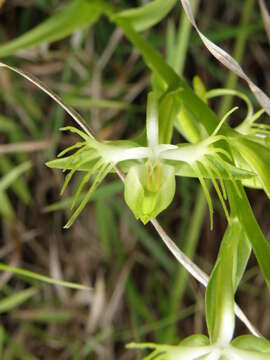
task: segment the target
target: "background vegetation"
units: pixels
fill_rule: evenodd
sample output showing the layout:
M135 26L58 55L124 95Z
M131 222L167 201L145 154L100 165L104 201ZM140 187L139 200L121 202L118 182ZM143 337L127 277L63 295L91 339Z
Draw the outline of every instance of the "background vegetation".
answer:
M71 196L79 181L77 175L61 200L59 194L63 181L63 173L46 168L44 163L53 158L58 150L74 143L73 135L60 133L58 129L64 124L72 123L67 115L45 95L24 80L5 70L0 71L0 262L61 279L89 285L93 290L73 290L46 284L2 272L0 278L0 358L8 359L137 359L139 355L123 346L130 341L151 341L173 343L192 333L205 331L204 310L204 289L181 269L150 227L137 222L123 201L121 182L113 174L96 192L91 202L70 230L62 230L70 214L69 208ZM23 50L8 59L10 63L34 74L79 111L101 139L116 139L138 134L144 125L146 96L150 83L149 73L138 53L115 26L103 16L93 27L76 32L70 37L47 46ZM256 83L270 94L269 49L258 6L254 0L221 0L217 2L201 0L197 15L200 28L211 39L233 53ZM208 212L197 181L182 178L178 180L177 195L169 209L159 217L161 222L180 247L208 273L212 268L226 224L220 205L216 203L214 231L210 232ZM171 61L170 50L176 48L181 56L177 57L175 66L190 82L195 75L199 75L208 89L228 86L245 92L246 88L212 58L192 30L188 39L188 27L180 20L183 14L179 3L164 21L146 33L147 39ZM0 43L7 42L39 24L67 2L54 0L8 0L0 5ZM253 323L269 338L270 334L270 300L256 263L252 257L240 289L237 300ZM261 191L247 190L259 223L269 240L270 234L269 202ZM143 1L109 1L120 9L141 5ZM229 105L221 101L210 103L218 113ZM235 121L244 114L245 107L240 101ZM243 326L238 322L237 335L243 332ZM189 49L185 55L184 39ZM186 32L183 40L183 26Z

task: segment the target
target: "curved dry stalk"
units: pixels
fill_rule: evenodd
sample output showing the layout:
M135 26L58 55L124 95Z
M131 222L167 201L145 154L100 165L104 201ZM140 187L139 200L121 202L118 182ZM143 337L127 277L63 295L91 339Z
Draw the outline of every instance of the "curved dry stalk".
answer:
M228 69L241 78L246 81L250 89L258 101L270 116L270 98L252 81L244 71L238 62L234 58L221 48L208 39L199 29L195 20L191 6L189 0L181 0L182 5L187 16L190 22L197 32L206 47L212 55Z
M180 264L198 281L206 288L209 280L209 276L204 272L184 254L167 234L156 219L152 219L151 222L157 232L167 247ZM235 313L238 318L245 324L251 333L257 337L263 337L260 333L249 320L239 306L235 302Z
M94 137L93 133L89 128L87 124L84 120L79 113L69 106L64 103L58 95L57 95L38 79L31 74L30 74L15 67L8 65L4 63L0 62L0 67L6 68L18 74L29 81L40 89L44 92L64 109L87 134L92 138Z

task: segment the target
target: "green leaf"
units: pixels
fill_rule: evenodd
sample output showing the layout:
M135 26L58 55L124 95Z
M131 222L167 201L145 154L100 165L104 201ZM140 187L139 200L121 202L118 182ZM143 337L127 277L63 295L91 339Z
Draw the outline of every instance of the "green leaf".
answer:
M234 306L235 281L237 270L237 257L238 235L240 227L240 224L232 219L228 226L223 239L215 266L211 273L210 279L206 291L206 316L209 335L212 343L217 342L224 345L224 346L229 344L233 336L235 323Z
M28 288L30 289L23 290L9 296L1 300L0 301L0 313L8 312L19 306L23 303L25 302L37 293L37 289L33 288Z
M13 168L13 169L0 179L0 192L5 191L11 184L17 180L19 176L20 176L31 168L32 165L30 161L27 161Z
M1 203L0 210L0 214L9 221L13 219L15 214L14 215L14 211L10 201L6 193L2 191L0 193L0 205Z
M253 249L256 257L264 276L269 289L270 289L270 246L268 242L265 238L258 224L254 214L250 205L246 194L243 188L239 187L241 194L241 199L237 194L235 189L232 185L228 184L226 186L230 204L234 210L235 214L238 218Z
M74 289L89 290L90 290L90 288L84 285L74 283L65 281L58 280L50 277L33 272L30 271L25 269L12 267L3 263L0 263L0 271L4 271L13 273L14 274L34 280L36 280L47 283L55 285L62 286Z
M66 37L76 30L89 26L98 20L105 6L103 2L98 0L76 0L71 2L66 6L50 18L44 21L44 22L28 32L0 47L0 57L5 57L13 54L23 49L23 50L31 47L38 46L44 43L50 43Z
M181 90L181 88L176 90L167 92L160 100L159 109L159 143L167 144L171 143L175 119L178 115L180 113L181 105L178 94Z
M130 26L137 31L142 31L147 29L155 25L161 21L169 13L176 3L176 0L166 0L168 1L160 0L155 0L143 6L137 8L125 10L120 12L116 14L115 19L113 16L113 20L123 19L129 22Z
M183 134L188 141L192 143L196 143L200 141L202 137L200 133L199 123L198 123L197 119L192 110L188 109L190 108L185 105L187 104L182 103L181 109L177 116L175 120L175 125L176 129L181 133L179 134Z
M236 236L238 239L237 244L238 242L237 251L237 263L235 277L235 291L237 287L238 287L243 276L252 250L251 245L242 226L240 226L240 228Z
M154 73L159 75L162 79L171 89L171 90L176 89L181 85L180 79L170 66L164 61L162 57L142 36L132 28L127 20L122 18L113 18L117 25L121 27L127 37L133 44L141 53L146 63L149 67Z
M200 98L207 104L207 90L204 84L200 78L200 77L196 75L193 79L193 88L196 95Z
M31 202L31 196L30 191L28 187L22 178L18 177L17 178L14 182L12 182L10 186L11 188L22 201L28 206ZM10 173L14 167L13 163L10 161L8 157L3 156L1 157L0 158L0 172L4 175Z
M187 83L182 77L177 75L175 71L167 64L159 53L137 32L133 29L125 19L115 19L117 25L121 27L127 37L140 52L143 57L145 62L155 75L157 74L167 86L171 90L176 90L180 88L183 90L179 94L179 99L193 116L197 123L201 123L210 135L215 129L219 121L218 121L217 117L207 105L196 95L194 93ZM223 127L223 132L231 133L232 131L226 123Z

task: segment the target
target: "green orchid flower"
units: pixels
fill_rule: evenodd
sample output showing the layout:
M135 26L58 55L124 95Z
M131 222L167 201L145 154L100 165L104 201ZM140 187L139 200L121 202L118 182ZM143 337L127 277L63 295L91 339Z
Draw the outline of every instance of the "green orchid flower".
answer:
M250 335L248 336L242 336L235 339L230 345L224 346L217 344L211 345L207 337L202 335L194 335L182 341L179 345L175 346L164 345L148 343L138 344L130 344L127 348L134 349L148 349L153 350L151 354L145 357L144 360L269 360L270 356L270 342L266 340L260 339Z
M72 209L76 208L66 226L70 227L90 199L92 194L104 178L118 166L123 173L127 174L125 178L125 200L137 219L145 223L154 218L169 206L173 199L175 192L175 176L188 176L198 178L204 190L208 203L212 228L213 224L213 209L212 200L205 180L210 178L228 218L228 211L225 201L227 197L223 179L230 179L238 191L236 179L248 178L254 175L249 171L244 171L232 165L231 155L219 145L221 141L227 141L226 137L217 134L219 130L229 113L223 119L212 135L195 144L184 144L174 145L160 142L159 129L160 124L159 117L159 103L154 94L150 93L147 100L146 133L147 146L141 146L135 142L122 140L116 141L99 141L72 126L61 129L65 131L70 131L80 136L83 140L66 149L58 155L59 159L48 162L48 166L54 168L60 168L65 171L69 170L62 188L62 194L76 171L84 171L85 174L74 196ZM79 195L90 180L92 176L95 176L94 180L83 200L78 204ZM66 156L69 152L74 154Z

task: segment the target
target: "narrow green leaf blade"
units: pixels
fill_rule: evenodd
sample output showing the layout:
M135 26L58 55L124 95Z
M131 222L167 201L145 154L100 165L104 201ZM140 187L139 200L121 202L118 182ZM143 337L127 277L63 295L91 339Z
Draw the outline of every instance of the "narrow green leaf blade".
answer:
M13 219L15 215L13 208L9 199L6 193L2 191L0 193L0 205L1 203L0 209L0 213L3 217L9 221Z
M1 179L0 180L0 192L2 192L6 190L13 182L17 180L19 176L26 172L30 169L32 165L30 161L27 161L15 167Z
M161 21L169 13L176 3L176 0L166 0L168 1L160 0L154 0L147 4L138 8L130 9L119 12L116 16L116 19L124 19L128 21L130 25L137 31L143 31L155 25Z
M235 319L234 310L234 298L235 286L234 288L236 269L238 239L237 235L239 231L239 224L231 221L226 230L215 266L211 274L206 293L206 316L209 335L212 342L218 342L226 345L230 343L234 332Z
M37 293L37 289L33 288L28 288L30 289L23 290L17 293L11 295L7 297L0 301L0 313L8 312L19 306L23 303L25 302Z
M267 284L270 290L270 246L263 234L253 212L246 194L243 188L239 187L241 191L241 199L237 194L235 189L232 185L228 184L227 187L227 191L229 199L231 205L235 209L236 215L243 227L247 237L253 249L258 262L262 271Z
M45 42L50 43L54 41L59 40L69 35L76 30L80 28L80 29L90 25L97 21L102 12L102 6L105 6L101 1L95 0L87 1L89 0L76 0L71 2L64 8L38 26L17 38L0 47L0 57L5 57L13 54L21 50L40 45Z
M180 88L179 99L193 115L196 121L204 126L207 132L210 134L214 131L219 122L216 115L212 111L192 90L187 83L182 77L177 75L175 71L166 63L160 54L154 49L152 45L148 42L137 32L133 29L125 19L116 18L115 21L117 25L121 27L127 37L140 52L143 57L146 64L153 72L154 74L158 74L169 90L176 90ZM223 127L223 132L228 132L232 131L226 123Z
M61 281L38 273L32 272L28 270L25 269L12 267L3 263L0 263L0 271L3 271L10 272L17 275L29 278L29 279L36 280L50 284L55 285L62 286L74 289L89 290L90 290L90 288L84 285L74 283L65 281Z
M17 178L13 183L12 181L11 187L12 189L21 200L28 206L31 202L31 194L29 188L21 177L17 177ZM7 157L6 156L2 156L1 158L0 156L0 172L4 175L6 175L11 172L14 167L14 165L11 160Z

